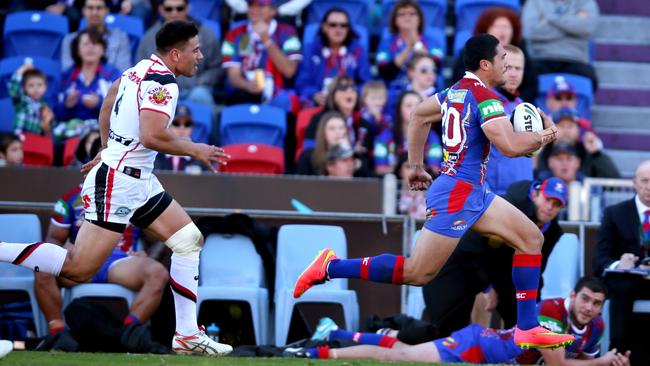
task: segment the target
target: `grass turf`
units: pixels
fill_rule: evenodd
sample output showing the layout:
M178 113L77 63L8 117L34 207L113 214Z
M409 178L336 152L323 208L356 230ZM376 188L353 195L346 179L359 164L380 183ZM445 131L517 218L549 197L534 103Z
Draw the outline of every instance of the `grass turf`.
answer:
M346 361L338 360L318 360L275 358L240 358L228 357L218 358L194 356L158 355L141 355L94 353L68 353L15 351L0 360L0 366L55 366L89 366L171 366L175 365L206 366L219 366L223 365L244 366L263 366L324 365L359 366L364 365L393 365L397 366L418 365L435 366L439 364L426 363L428 364L402 362L398 363L392 362L383 362L363 360Z

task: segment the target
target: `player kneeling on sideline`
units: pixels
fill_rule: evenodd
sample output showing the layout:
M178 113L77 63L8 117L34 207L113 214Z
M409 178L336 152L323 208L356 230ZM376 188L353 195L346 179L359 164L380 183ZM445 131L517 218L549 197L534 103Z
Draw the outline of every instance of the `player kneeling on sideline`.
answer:
M129 225L108 259L92 279L90 283L112 283L121 285L138 293L130 307L129 313L123 320L126 329L130 324L137 325L146 323L159 306L165 286L169 279L168 273L162 264L146 256L145 252L133 252L133 246L141 235L142 230L134 225ZM59 244L69 249L73 247L79 230L84 221L84 212L81 196L82 185L77 185L56 202L53 215L47 233L46 242ZM42 272L36 272L34 286L38 302L48 322L50 334L54 335L63 330L65 325L62 309L62 299L58 284L67 287L74 287L77 283ZM95 152L90 155L94 156Z
M600 314L606 295L606 288L599 279L592 277L583 277L578 282L568 298L559 298L543 300L538 306L538 321L544 326L556 332L572 334L576 339L572 344L555 350L545 349L523 349L515 345L513 337L514 329L502 330L486 328L476 324L472 324L453 333L448 337L416 345L408 345L391 336L372 333L361 333L339 330L329 318L322 319L317 329L321 330L312 339L356 341L360 345L346 348L331 349L327 346L294 350L293 356L312 358L355 359L368 359L388 361L451 363L461 362L483 364L503 363L531 365L538 364L543 360L545 364L556 366L629 366L630 350L622 353L614 349L599 357L600 341L605 326Z

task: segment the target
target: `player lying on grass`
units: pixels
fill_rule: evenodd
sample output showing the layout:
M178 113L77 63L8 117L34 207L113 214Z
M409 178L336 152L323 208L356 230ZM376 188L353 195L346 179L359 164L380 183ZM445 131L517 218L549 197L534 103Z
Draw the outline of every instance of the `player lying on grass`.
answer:
M341 340L351 340L357 342L358 346L334 349L327 347L296 349L294 355L298 357L344 359L368 359L390 361L452 363L458 362L484 364L502 363L530 365L537 364L543 360L545 364L556 366L629 366L630 351L621 353L614 349L599 357L600 340L604 330L604 324L600 314L606 295L605 286L595 277L583 277L578 282L568 298L560 298L544 300L538 306L538 321L544 326L556 332L572 334L577 340L567 347L553 350L545 349L523 349L514 344L514 329L500 330L472 324L453 333L448 337L416 345L408 345L399 341L393 336L371 333L361 333L339 330L330 318L322 318L312 339Z

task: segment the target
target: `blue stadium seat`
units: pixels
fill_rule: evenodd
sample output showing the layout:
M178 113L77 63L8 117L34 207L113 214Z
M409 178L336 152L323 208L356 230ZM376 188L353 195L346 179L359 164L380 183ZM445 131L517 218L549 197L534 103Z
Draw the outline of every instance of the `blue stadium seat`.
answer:
M348 0L344 1L330 0L313 0L307 9L307 24L319 24L325 14L330 8L337 7L346 10L349 16L350 20L356 24L361 25L367 28L369 20L370 9L373 3L371 0Z
M7 263L0 263L0 292L7 291L23 291L28 293L32 310L37 335L40 337L48 334L48 327L44 317L40 311L34 290L34 274L29 268L17 266ZM41 241L41 226L37 215L33 214L0 214L0 241L19 243L32 243Z
M298 299L293 298L294 285L299 275L312 260L319 250L328 247L334 250L339 258L347 258L347 244L345 234L342 228L338 226L316 225L284 225L279 229L277 244L277 254L275 288L275 343L279 346L286 343L294 306L298 303L332 303L342 305L345 321L345 330L357 331L359 320L358 305L356 293L348 288L348 279L337 279L312 288Z
M456 0L455 6L455 10L457 18L456 30L457 32L466 30L473 31L476 22L482 12L487 8L496 6L509 8L517 12L520 12L520 4L519 0Z
M9 96L7 87L13 73L27 61L31 60L32 64L46 75L48 80L48 90L46 94L46 98L51 98L55 96L58 85L61 75L61 66L59 61L47 58L37 57L16 56L0 60L0 98L5 98Z
M305 26L302 40L303 50L307 50L311 48L306 46L314 42L314 41L318 36L318 34L320 23L315 23L313 24L309 24ZM364 50L369 51L369 40L368 31L366 27L358 24L354 24L353 27L359 37L359 41Z
M35 56L60 59L61 45L64 36L68 34L68 18L46 12L32 11L10 13L6 18L3 35L4 39L4 57L19 56Z
M472 36L473 32L473 30L465 30L461 31L457 31L454 36L453 55L455 57L459 57L459 56L461 52L464 48L467 41Z
M445 25L447 10L447 0L419 0L418 2L425 16L425 26L437 28L443 30ZM383 24L388 27L392 10L397 0L383 0L382 4Z
M556 244L548 259L547 265L543 274L544 285L541 291L541 299L547 299L561 297L567 297L577 282L580 277L580 245L578 237L574 234L564 233Z
M14 132L13 124L14 126L15 112L13 107L13 103L11 98L2 98L0 101L0 111L3 111L0 114L0 132Z
M113 298L122 299L129 309L138 293L118 284L104 283L86 283L84 284L80 284L68 289L64 289L64 307L67 307L74 299L87 297L100 298Z
M210 107L202 104L188 101L179 101L178 104L187 106L191 111L194 124L191 137L192 141L196 142L207 143L209 142L213 127L212 112Z
M273 106L250 104L241 104L228 107L222 110L220 126L221 145L228 145L248 142L265 144L284 148L284 140L286 132L286 117L285 112L281 109Z
M110 28L117 28L122 30L129 36L129 40L131 45L132 55L135 55L140 39L143 37L145 29L144 28L144 23L142 19L138 17L119 14L108 14L105 19L105 24ZM79 27L80 30L85 29L87 25L85 18L82 18Z
M263 263L252 242L249 238L238 234L231 236L226 236L218 234L211 234L206 238L204 247L201 253L201 258L199 270L199 282L197 307L200 313L202 302L213 300L239 300L247 302L250 306L255 335L256 345L267 344L268 327L269 302Z
M562 77L572 84L575 89L578 99L577 109L582 117L589 119L591 119L591 108L594 102L594 97L591 79L583 76L571 74L542 74L538 76L538 93L537 105L544 109L545 107L547 92L554 81L556 77Z
M205 18L218 22L220 19L220 12L222 1L220 0L189 0L190 8L190 16L198 19Z

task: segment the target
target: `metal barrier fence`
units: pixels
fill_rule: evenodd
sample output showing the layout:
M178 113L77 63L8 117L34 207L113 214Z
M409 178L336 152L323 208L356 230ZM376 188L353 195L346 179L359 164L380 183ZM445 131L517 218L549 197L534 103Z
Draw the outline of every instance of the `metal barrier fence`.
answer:
M585 178L581 185L578 181L570 185L569 221L585 221L600 222L605 207L609 206L634 197L635 193L632 180L626 179L590 178Z

